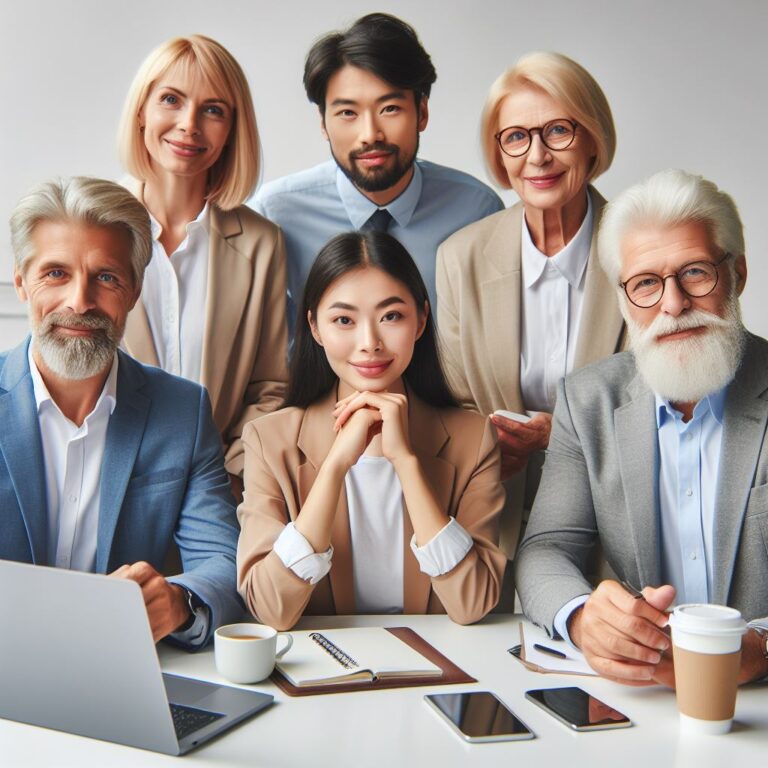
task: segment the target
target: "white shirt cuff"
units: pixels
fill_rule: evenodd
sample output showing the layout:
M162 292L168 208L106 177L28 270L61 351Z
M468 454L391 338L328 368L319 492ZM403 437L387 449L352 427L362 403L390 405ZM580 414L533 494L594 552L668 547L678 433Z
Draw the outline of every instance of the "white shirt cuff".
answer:
M567 628L570 617L575 610L584 605L590 594L586 594L574 598L559 609L554 618L554 627L557 633L573 648L577 648L571 639Z
M290 569L300 578L312 584L319 582L330 570L333 551L332 547L321 553L315 553L312 547L305 537L295 528L294 523L290 522L286 525L273 546L274 551L286 567Z
M449 522L428 542L422 547L417 547L415 535L411 539L410 546L419 564L421 571L432 577L440 576L452 570L459 564L473 547L473 539L454 518L450 518Z

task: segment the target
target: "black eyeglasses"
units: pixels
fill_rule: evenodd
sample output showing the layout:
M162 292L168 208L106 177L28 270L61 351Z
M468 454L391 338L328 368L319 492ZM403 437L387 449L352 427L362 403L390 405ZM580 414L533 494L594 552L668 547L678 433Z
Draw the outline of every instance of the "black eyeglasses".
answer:
M553 151L560 151L566 149L573 143L578 125L577 123L568 119L563 118L550 121L539 127L525 128L518 126L507 127L494 135L502 152L511 157L519 157L525 154L531 146L533 134L538 132L544 146Z
M661 299L664 293L666 282L669 278L674 278L681 292L692 298L701 298L711 293L717 285L719 278L718 267L732 254L726 253L718 262L696 261L685 264L676 272L663 276L653 273L643 273L630 277L627 281L619 283L631 303L641 308L649 308L655 306Z

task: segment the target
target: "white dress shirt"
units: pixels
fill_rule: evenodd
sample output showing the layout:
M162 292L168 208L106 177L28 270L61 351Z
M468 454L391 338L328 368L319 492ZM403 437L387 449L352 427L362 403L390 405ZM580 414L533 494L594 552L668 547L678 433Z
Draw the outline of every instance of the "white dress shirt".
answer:
M355 606L358 613L401 613L404 605L403 520L404 510L401 484L393 465L385 457L363 456L347 473L345 481L350 527ZM472 538L453 517L447 525L422 547L417 546L414 535L411 540L410 547L422 571L433 577L449 572L461 562L473 546ZM301 578L314 584L324 577L331 568L332 548L323 553L316 553L304 536L289 522L275 542L274 550L283 563Z
M116 356L97 403L79 427L65 416L50 396L34 361L30 343L28 355L39 423L45 468L48 521L48 565L69 569L92 572L95 568L100 497L100 480L108 423L116 404L116 387L118 360Z
M48 565L56 567L87 572L95 571L100 500L100 480L109 420L116 406L118 359L116 355L101 393L93 409L78 427L63 414L47 390L32 356L32 343L27 354L37 408L45 470L48 518ZM206 637L210 619L209 610L204 607L195 612L191 626L187 630L171 633L176 640L194 645Z
M554 256L545 256L534 244L526 223L522 226L521 261L523 288L522 292L520 382L523 401L527 410L552 412L554 404L556 385L573 367L584 293L586 267L590 253L593 231L593 206L588 194L587 212L579 230L567 245Z
M209 206L206 204L196 219L186 225L187 236L169 257L159 240L163 229L150 213L153 242L152 256L145 273L142 291L142 301L146 311L160 366L164 371L201 383L203 338L205 328L209 247Z

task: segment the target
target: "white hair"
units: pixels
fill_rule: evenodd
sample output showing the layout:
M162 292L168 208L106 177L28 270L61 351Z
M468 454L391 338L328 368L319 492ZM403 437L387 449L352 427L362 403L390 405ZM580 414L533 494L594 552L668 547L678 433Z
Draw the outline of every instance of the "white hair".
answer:
M745 251L742 223L736 205L729 195L701 176L672 168L658 173L624 191L607 206L602 216L598 239L598 249L602 268L618 288L623 264L621 247L624 237L630 232L648 226L671 228L693 222L701 222L706 226L716 246L724 252L736 257L743 256ZM728 261L731 271L735 262L734 258Z
M32 234L37 225L46 221L71 221L91 226L116 228L129 236L131 243L131 266L136 286L141 287L144 271L152 255L152 241L150 220L146 209L127 189L113 182L89 177L69 177L39 184L20 200L13 212L10 220L11 240L17 270L23 275L34 252Z

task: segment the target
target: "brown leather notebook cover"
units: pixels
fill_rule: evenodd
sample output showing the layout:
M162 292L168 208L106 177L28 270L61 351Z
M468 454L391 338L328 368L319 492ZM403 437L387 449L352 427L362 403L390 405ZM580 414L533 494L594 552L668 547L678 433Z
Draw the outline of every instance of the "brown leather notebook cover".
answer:
M302 696L406 687L468 683L477 682L475 678L471 677L411 629L407 627L386 628L391 633L420 653L430 661L442 669L441 677L429 676L379 679L371 682L366 681L350 683L298 687L289 682L276 667L270 678L288 696Z

